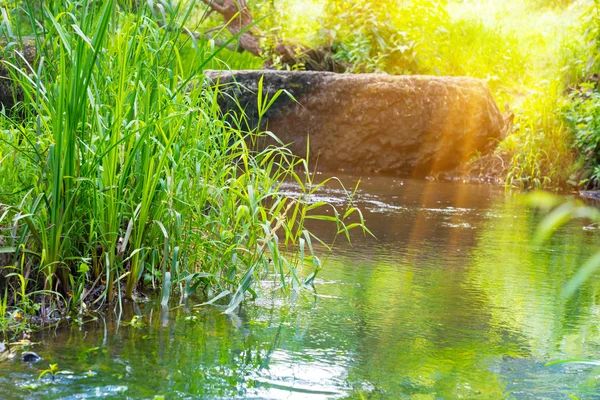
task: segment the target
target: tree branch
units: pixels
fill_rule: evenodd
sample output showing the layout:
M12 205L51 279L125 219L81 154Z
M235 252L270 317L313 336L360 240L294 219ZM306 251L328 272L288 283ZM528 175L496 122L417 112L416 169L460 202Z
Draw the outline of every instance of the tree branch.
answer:
M247 51L257 56L263 54L263 49L261 48L259 39L247 30L252 26L253 18L245 0L224 0L220 3L217 3L216 0L201 0L213 10L222 15L227 29L233 36L238 36L239 51Z
M215 0L202 0L203 2L209 6L212 10L216 11L221 14L224 14L226 11L225 7L215 2Z

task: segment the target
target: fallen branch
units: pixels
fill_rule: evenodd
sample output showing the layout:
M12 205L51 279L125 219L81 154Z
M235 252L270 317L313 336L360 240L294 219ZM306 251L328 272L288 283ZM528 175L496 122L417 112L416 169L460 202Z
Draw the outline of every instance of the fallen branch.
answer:
M238 51L247 51L257 56L262 55L263 51L259 39L252 34L248 29L252 27L253 19L251 12L248 8L245 0L201 0L210 7L211 11L214 11L222 15L225 23L224 26L234 36L238 37Z

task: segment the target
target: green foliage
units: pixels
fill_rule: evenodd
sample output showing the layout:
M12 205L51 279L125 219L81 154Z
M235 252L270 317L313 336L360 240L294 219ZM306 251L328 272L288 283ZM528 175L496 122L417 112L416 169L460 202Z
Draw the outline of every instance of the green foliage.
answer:
M585 165L581 175L584 183L590 183L596 187L600 182L600 94L595 88L595 84L588 83L581 85L579 90L574 90L569 94L565 109L566 118L574 135L574 141L577 149L582 156Z
M571 221L575 219L583 219L597 223L600 222L600 211L598 208L584 205L582 202L557 196L542 192L535 192L528 196L531 204L547 211L547 215L538 227L534 239L534 243L540 244L549 239L555 231ZM569 280L562 292L562 296L566 298L573 296L578 289L600 268L600 252L590 257Z
M53 377L51 378L54 379L54 376L59 372L58 365L57 363L53 364L50 364L48 369L42 370L39 375L37 380L41 380L45 375L49 375Z
M181 6L165 7L164 21L159 21L147 6L133 14L121 11L114 1L93 2L83 8L66 0L52 3L35 15L36 24L45 28L45 37L35 36L39 67L32 69L18 68L19 53L3 62L10 68L12 79L22 87L25 97L19 122L6 116L0 119L0 153L5 161L1 165L0 227L11 242L14 263L24 277L23 290L48 296L64 309L85 310L89 307L136 296L136 289L144 282L155 288L162 283L164 305L176 288L188 295L198 291L210 297L224 293L236 293L229 304L232 311L252 290L256 279L276 271L284 290L298 291L313 278L314 274L305 279L296 272L297 263L312 262L316 273L322 267L310 242L316 238L304 228L304 220L318 216L318 206L308 202L314 188L305 161L296 158L283 146L256 151L251 145L266 133L246 125L243 113L233 112L224 117L217 102L220 88L205 84L202 69L225 63L217 57L227 44L216 48L208 41L194 41L193 65L183 61L190 58L190 37L182 35L187 10ZM350 206L331 217L341 233L363 224L359 211ZM289 179L296 180L302 189L299 198L290 198L279 191L282 181ZM289 246L289 256L279 252L280 243ZM358 224L345 224L358 214ZM304 246L311 250L304 258Z
M562 187L566 181L576 185L575 174L578 166L571 142L571 132L566 129L561 117L561 108L562 101L558 92L559 88L555 86L553 92L539 93L534 95L525 103L520 112L516 117L513 134L509 136L500 144L499 149L511 155L510 169L505 179L507 184L520 187L543 187L555 189Z
M582 167L580 174L580 184L590 187L597 187L600 183L600 94L597 87L598 73L600 69L600 3L595 0L588 8L583 18L582 27L584 31L585 46L581 56L581 74L583 83L575 85L569 89L565 106L563 111L570 130L573 134L574 147L579 154Z
M261 58L255 56L250 53L246 52L241 53L232 51L227 49L221 49L217 57L207 60L203 57L199 57L197 49L191 42L182 40L181 53L181 59L182 65L187 66L190 71L198 70L198 68L216 70L231 70L252 69L257 70L261 69L264 62ZM211 44L210 42L205 42L201 44L201 48L208 49Z
M600 3L598 0L594 0L588 7L582 17L582 27L584 30L584 37L586 45L587 61L585 68L585 73L592 73L600 71Z
M329 40L336 55L340 60L349 63L352 71L363 72L386 72L396 74L418 73L421 67L419 48L425 41L423 28L428 27L433 30L444 30L444 24L448 18L443 2L433 2L428 0L412 2L405 6L397 1L378 1L363 0L354 2L350 5L342 1L333 1L328 4L325 17L325 40Z

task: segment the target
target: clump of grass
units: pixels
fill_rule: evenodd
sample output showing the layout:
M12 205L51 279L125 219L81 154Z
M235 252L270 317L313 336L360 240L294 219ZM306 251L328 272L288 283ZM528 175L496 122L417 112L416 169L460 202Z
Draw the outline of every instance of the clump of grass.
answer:
M569 183L573 185L577 184L577 172L580 168L576 154L572 147L572 136L568 126L564 122L561 109L564 103L561 84L557 83L550 91L536 93L530 96L517 113L513 133L506 138L499 146L499 151L505 152L511 155L510 168L505 178L507 184L520 187L543 187L551 189L558 189Z
M91 2L79 6L66 0L45 5L42 11L27 6L34 26L43 27L43 32L34 31L38 60L34 68L18 68L19 55L3 61L24 93L20 120L0 116L0 143L4 161L0 166L0 174L8 188L0 187L2 193L19 193L0 197L0 227L4 227L16 275L27 278L21 287L28 293L41 290L38 297L53 303L48 309L44 304L40 312L55 308L84 311L111 302L135 298L140 287L162 288L166 301L174 291L186 295L201 293L208 297L229 298L229 313L236 309L248 293L255 295L253 282L265 274L276 273L284 290L298 291L310 282L322 266L311 243L316 239L303 225L308 218L328 219L337 225L339 234L364 225L359 211L351 206L326 218L316 211L327 204L310 204L308 197L315 188L308 174L298 174L297 167L307 171L307 164L281 146L258 151L248 145L265 134L256 128L246 129L243 114L223 115L216 100L220 89L206 84L201 71L218 60L219 49L206 42L194 42L197 67L193 70L183 62L191 38L181 34L190 9L161 2L156 8L142 7L133 14L120 9L114 0ZM282 181L292 179L300 185L300 197L290 198L279 191ZM307 261L315 266L311 275L301 277L296 268ZM280 245L290 245L291 256L280 251ZM14 292L10 301L14 305L18 296ZM344 222L357 216L353 225ZM17 49L20 38L13 38Z

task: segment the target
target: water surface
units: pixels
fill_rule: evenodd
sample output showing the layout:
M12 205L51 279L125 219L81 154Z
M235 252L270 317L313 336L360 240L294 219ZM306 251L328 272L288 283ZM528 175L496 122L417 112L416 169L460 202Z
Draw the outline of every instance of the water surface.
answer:
M352 246L340 243L316 281L316 293L306 292L293 303L278 295L270 295L264 282L265 294L258 301L247 303L237 315L225 315L219 307L181 307L164 312L153 302L126 307L120 315L112 313L90 323L41 332L34 340L40 343L33 348L45 359L32 367L17 361L0 364L0 397L4 399L57 398L76 399L83 398L180 399L195 398L219 399L240 398L263 399L378 399L399 398L422 399L531 399L600 398L597 369L578 365L544 366L549 361L568 358L600 358L600 292L596 281L590 282L566 303L559 298L561 287L589 255L599 248L597 227L575 222L559 232L543 248L531 248L530 237L541 217L524 205L518 194L493 186L406 180L382 177L363 177L357 200L376 239L354 234ZM60 374L37 381L38 371L58 362ZM316 196L340 203L341 191L334 185ZM130 321L135 314L141 316L141 328L117 323ZM319 223L312 228L327 236L332 230ZM351 188L357 177L344 176L343 181Z

